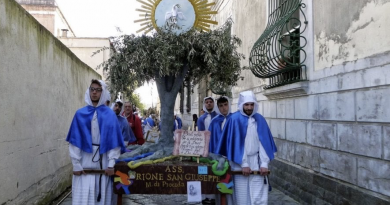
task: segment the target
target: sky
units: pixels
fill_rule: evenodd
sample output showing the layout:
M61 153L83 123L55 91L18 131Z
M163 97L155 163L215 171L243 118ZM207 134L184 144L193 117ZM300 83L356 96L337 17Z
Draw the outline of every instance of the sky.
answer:
M57 4L70 25L76 37L105 37L116 36L126 34L136 34L136 31L142 27L138 23L134 23L134 20L139 19L140 12L134 10L141 7L141 4L135 0L56 0ZM158 95L155 83L149 83L142 86L135 91L135 93L139 94L142 102L144 104L148 107L156 104ZM118 32L117 26L122 32L123 33Z
M136 8L141 8L141 4L135 0L55 0L77 37L105 37L116 36L119 34L116 27L119 27L123 32L123 34L129 34L134 33L140 28L139 24L134 23L134 20L139 19L140 12L135 11Z

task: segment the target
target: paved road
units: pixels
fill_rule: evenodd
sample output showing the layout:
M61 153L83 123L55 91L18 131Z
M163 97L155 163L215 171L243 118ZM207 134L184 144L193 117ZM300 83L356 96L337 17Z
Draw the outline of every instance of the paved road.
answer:
M201 205L201 203L188 203L187 200L186 195L148 195L135 194L131 195L123 195L123 205L190 205L188 204L195 205ZM299 205L299 203L295 201L291 198L284 194L280 191L274 188L269 194L269 201L268 205ZM71 194L59 205L72 205L71 200Z

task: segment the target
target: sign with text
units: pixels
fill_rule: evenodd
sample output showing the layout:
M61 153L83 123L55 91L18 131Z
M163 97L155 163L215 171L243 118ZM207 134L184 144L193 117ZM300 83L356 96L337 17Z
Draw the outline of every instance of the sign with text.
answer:
M198 156L207 157L208 155L209 150L210 132L208 131L192 131L182 130L180 129L175 131L175 142L174 146L173 155L194 156Z
M146 140L147 142L151 142L156 143L158 142L160 136L160 132L159 131L149 130L147 133Z
M199 181L201 184L201 189L198 193L207 194L215 194L220 193L217 186L224 177L217 176L213 174L212 169L210 165L201 165L206 168L208 174L198 174L198 168L199 164L191 161L192 165L186 164L187 165L175 164L159 164L143 165L131 170L126 162L120 162L115 165L114 188L114 193L117 194L187 194L188 187L187 186L187 182L192 181Z

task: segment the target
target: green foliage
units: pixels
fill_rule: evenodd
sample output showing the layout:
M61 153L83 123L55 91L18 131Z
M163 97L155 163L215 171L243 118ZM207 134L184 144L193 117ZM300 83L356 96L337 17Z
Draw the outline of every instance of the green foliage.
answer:
M130 93L130 95L125 95L128 96L128 99L133 105L134 106L136 107L141 111L145 109L145 105L141 103L141 102L140 98L138 94Z
M178 35L172 32L157 32L150 36L142 35L144 36L126 35L113 39L113 44L116 50L108 61L104 64L104 69L109 71L109 78L111 82L111 88L114 92L123 91L132 92L138 85L142 85L145 81L156 80L168 76L176 76L180 75L185 64L189 64L189 69L186 75L191 77L191 85L195 85L204 77L209 75L214 81L219 82L219 86L225 87L235 85L240 75L240 59L245 57L236 51L241 42L239 38L230 34L231 21L229 21L222 28L208 32L202 32L191 30L185 33Z

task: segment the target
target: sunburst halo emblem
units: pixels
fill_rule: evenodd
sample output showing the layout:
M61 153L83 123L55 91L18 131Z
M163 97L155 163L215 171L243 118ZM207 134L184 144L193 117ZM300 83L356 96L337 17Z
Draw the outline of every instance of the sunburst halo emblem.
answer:
M153 30L153 29L158 30L162 27L167 26L171 28L174 28L176 33L184 32L188 30L193 27L198 30L209 31L211 24L215 25L219 22L211 20L212 15L217 14L217 11L212 11L211 7L215 5L215 2L210 3L206 0L140 0L136 0L141 3L141 8L135 10L142 13L138 15L142 18L134 21L134 23L140 23L141 29L137 30L137 33L142 32L147 33Z

